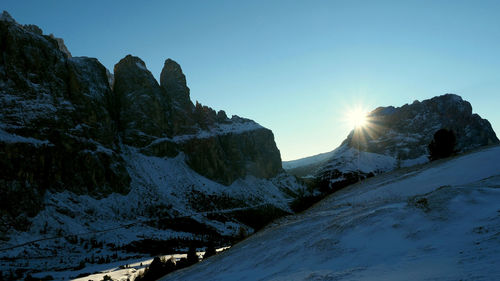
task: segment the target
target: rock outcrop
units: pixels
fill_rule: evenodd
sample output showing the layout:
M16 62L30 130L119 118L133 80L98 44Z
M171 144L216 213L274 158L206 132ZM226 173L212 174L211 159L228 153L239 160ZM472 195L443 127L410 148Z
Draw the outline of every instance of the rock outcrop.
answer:
M229 185L239 178L243 178L249 174L258 178L270 178L275 176L282 170L280 153L276 148L273 135L271 131L251 121L245 123L236 124L244 127L231 131L230 127L220 126L223 128L228 128L229 131L219 134L211 134L210 131L203 131L198 135L185 135L172 138L160 139L154 142L141 150L143 154L162 157L175 157L181 152L186 155L186 162L193 170L206 177L225 185Z
M171 59L167 59L164 64L160 77L160 83L161 87L163 87L173 103L173 105L182 109L188 112L193 110L193 104L190 99L190 91L187 85L185 76L179 64Z
M116 111L114 117L118 124L118 129L122 135L124 143L136 146L143 146L148 144L155 139L160 137L165 137L172 134L170 130L168 105L167 97L151 73L146 67L144 62L140 58L128 55L115 65L114 72L114 100L112 110Z

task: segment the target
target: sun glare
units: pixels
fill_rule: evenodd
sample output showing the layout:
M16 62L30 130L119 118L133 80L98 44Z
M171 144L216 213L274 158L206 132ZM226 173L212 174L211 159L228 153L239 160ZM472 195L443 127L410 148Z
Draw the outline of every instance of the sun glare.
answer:
M365 110L364 110L360 107L355 107L357 108L350 109L346 114L346 118L350 128L361 128L367 125L367 114Z

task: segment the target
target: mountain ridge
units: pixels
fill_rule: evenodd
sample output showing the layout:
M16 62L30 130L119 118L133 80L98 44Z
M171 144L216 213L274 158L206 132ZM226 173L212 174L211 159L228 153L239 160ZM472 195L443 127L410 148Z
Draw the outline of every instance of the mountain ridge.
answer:
M452 129L457 136L456 150L460 153L482 146L491 145L500 143L489 122L473 112L471 104L455 94L447 94L420 101L416 100L411 104L406 104L400 107L389 106L376 108L367 115L367 125L352 130L340 146L333 151L315 156L306 161L302 159L287 162L284 166L291 173L301 177L318 178L328 184L348 178L350 183L358 176L365 177L371 173L375 174L395 169L424 163L429 161L427 147L436 131L442 128ZM382 167L377 167L377 158L384 158ZM357 169L355 165L362 165L365 169ZM368 167L373 164L373 168Z

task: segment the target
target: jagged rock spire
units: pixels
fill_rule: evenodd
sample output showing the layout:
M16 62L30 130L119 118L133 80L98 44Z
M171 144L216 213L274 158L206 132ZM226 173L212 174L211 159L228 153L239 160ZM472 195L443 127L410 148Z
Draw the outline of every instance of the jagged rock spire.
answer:
M163 69L160 76L160 84L166 91L168 95L172 100L176 104L185 110L189 110L193 108L193 105L190 99L190 91L187 85L185 76L179 64L170 58L165 61Z
M4 10L0 16L0 21L4 21L12 23L16 23L16 22L13 18L8 12Z
M145 63L139 58L131 55L127 55L114 66L114 90L116 107L120 110L114 114L114 118L118 120L119 130L124 132L125 143L131 143L139 146L141 142L148 143L152 139L143 136L158 137L164 136L168 130L167 118L168 120L168 113L166 109L166 98L157 82L151 73L146 67Z

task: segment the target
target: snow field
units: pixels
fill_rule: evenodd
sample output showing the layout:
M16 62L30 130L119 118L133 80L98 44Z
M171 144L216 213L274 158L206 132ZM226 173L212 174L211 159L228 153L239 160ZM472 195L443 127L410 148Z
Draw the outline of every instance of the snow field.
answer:
M500 269L497 265L500 257L500 160L500 146L483 149L477 152L404 171L397 171L364 181L332 195L302 214L285 218L236 245L228 251L195 266L167 276L163 280L282 280L495 280L500 278Z

